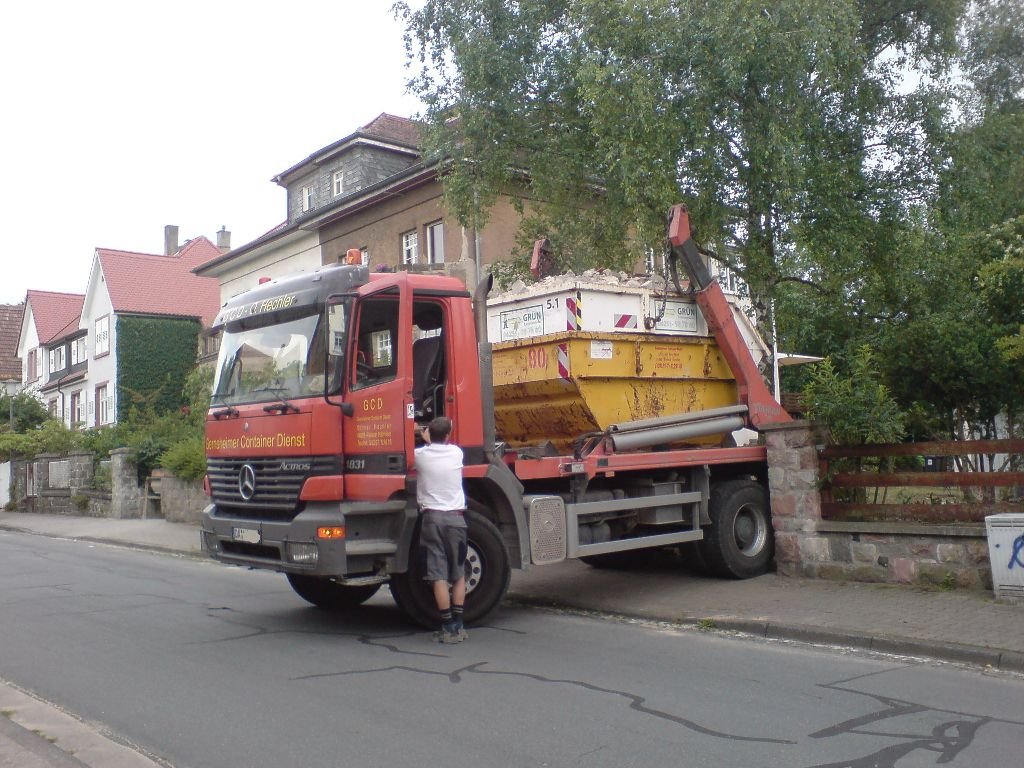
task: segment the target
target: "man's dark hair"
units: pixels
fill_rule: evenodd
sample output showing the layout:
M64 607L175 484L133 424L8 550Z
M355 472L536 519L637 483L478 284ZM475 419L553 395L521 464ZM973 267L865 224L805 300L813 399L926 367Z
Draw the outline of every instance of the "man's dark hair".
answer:
M428 426L430 435L431 443L443 443L448 437L452 428L452 423L450 418L444 416L440 416L433 419Z

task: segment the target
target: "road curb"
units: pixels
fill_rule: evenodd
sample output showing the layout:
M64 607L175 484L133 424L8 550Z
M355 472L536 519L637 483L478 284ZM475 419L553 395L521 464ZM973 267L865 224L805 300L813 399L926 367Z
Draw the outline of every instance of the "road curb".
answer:
M55 705L5 680L0 680L0 709L9 722L35 737L43 740L43 744L15 734L9 736L23 748L31 750L34 754L45 756L50 746L68 756L67 765L95 768L162 768L167 765L151 758L135 747L101 732L98 728L66 712Z
M84 535L78 535L35 530L16 526L5 522L0 522L0 530L71 541L81 541L85 542L153 552L163 554L202 560L207 560L206 556L198 550L185 550L178 547L167 547L159 545L121 539Z

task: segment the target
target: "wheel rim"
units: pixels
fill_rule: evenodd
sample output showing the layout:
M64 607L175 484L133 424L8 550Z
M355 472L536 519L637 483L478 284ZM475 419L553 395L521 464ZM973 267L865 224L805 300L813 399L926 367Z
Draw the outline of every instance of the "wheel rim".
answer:
M768 536L767 522L757 510L749 506L744 506L737 513L733 525L733 532L734 540L740 552L746 556L755 556L763 550L766 544Z
M464 567L467 595L472 593L480 583L483 577L484 567L484 562L479 551L472 542L468 542L466 559Z

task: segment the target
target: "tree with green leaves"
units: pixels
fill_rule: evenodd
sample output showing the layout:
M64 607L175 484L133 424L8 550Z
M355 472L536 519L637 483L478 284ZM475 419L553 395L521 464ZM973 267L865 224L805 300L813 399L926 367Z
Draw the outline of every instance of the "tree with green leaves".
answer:
M868 344L892 394L913 416L907 426L916 437L988 432L1021 392L1002 350L1016 344L992 314L994 295L982 302L981 281L994 279L984 264L999 257L979 245L987 231L1024 213L1024 123L1020 122L1024 39L1016 0L839 0L833 3L676 0L428 0L394 6L406 25L412 89L425 103L429 150L445 161L447 202L465 223L479 225L498 194L523 195L523 241L550 236L563 268L630 266L648 249L660 249L666 209L677 201L688 202L699 239L711 244L748 283L759 308L775 306L780 342L787 349L832 357L837 375L854 375L862 346ZM955 63L962 79L949 77Z
M50 418L46 409L38 399L28 392L19 392L15 394L4 394L0 395L0 424L0 431L22 433L40 425Z
M566 267L633 265L647 248L661 248L665 213L674 202L686 201L703 238L740 255L735 267L759 297L772 298L778 285L793 281L828 295L833 302L846 300L871 253L877 227L899 217L930 166L921 138L924 124L935 117L936 101L924 88L908 95L899 90L906 65L941 73L955 50L955 30L964 0L892 2L785 0L767 6L747 0L519 0L427 0L417 11L405 2L395 5L407 26L407 47L416 70L410 86L426 105L430 149L451 160L445 186L451 208L467 223L479 222L497 195L520 188L527 199L524 240L547 234Z
M1024 214L1024 30L1019 23L1019 4L1011 0L983 0L973 3L963 18L960 67L965 77L959 93L960 111L935 129L931 139L941 160L934 193L929 201L926 242L919 252L917 268L906 273L903 309L887 323L881 338L888 378L901 402L917 405L915 409L940 435L993 437L1017 432L1024 409L1024 389L1019 385L1024 368L1013 352L1019 343L1022 320L1019 306L1021 218Z

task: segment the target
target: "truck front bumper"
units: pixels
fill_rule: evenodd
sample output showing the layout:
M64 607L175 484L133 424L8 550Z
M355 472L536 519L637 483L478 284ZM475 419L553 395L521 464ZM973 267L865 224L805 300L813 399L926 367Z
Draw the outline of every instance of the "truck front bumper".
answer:
M409 510L403 501L372 503L311 502L292 520L268 520L221 514L216 504L208 505L202 515L202 549L212 558L224 563L284 572L323 576L364 578L370 575L405 571L415 524L415 508ZM338 538L320 538L318 529L345 527L345 536Z

